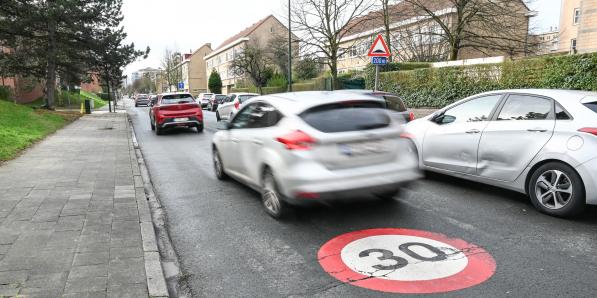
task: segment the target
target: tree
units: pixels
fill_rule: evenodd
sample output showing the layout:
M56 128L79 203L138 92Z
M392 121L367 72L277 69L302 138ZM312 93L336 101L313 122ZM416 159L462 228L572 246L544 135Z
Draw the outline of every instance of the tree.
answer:
M316 60L312 58L307 57L298 61L295 66L295 74L298 79L303 80L311 79L317 77L320 71L319 64Z
M296 0L292 7L292 22L296 32L299 32L303 44L306 48L306 51L325 58L332 77L332 88L335 89L337 85L338 71L338 59L342 53L340 46L340 42L350 30L365 22L367 18L361 18L372 6L371 0Z
M213 69L210 75L208 83L208 87L211 93L220 94L222 93L222 81L220 76L218 72L214 69Z
M287 76L288 72L288 37L283 36L278 34L276 34L270 38L266 47L268 49L267 54L271 59L272 63L276 66L278 71L285 77Z
M254 40L247 44L243 50L230 64L230 69L238 76L247 75L258 89L261 94L262 92L262 88L267 85L267 81L273 76L272 61L263 48L259 46L259 41Z
M457 60L462 50L467 49L472 49L488 54L494 51L505 52L513 56L527 51L528 45L528 23L527 10L522 0L445 0L439 1L417 0L404 0L417 15L428 17L439 26L441 30L437 32L447 43L449 48L448 55L449 60ZM454 10L454 14L445 14L441 8L449 8ZM444 7L437 7L442 3Z
M172 86L177 86L178 83L182 81L182 74L181 70L178 66L181 61L181 56L180 52L166 48L162 57L161 65L164 70L164 76L166 83L167 81L169 92Z

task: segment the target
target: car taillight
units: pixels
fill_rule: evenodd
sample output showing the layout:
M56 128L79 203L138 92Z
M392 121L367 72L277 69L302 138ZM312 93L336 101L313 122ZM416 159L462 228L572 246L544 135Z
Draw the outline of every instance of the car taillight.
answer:
M597 128L582 128L577 131L587 133L597 136Z
M310 150L312 145L317 141L307 134L301 131L295 131L289 134L276 138L277 141L285 145L288 150Z
M240 104L237 100L234 105L236 109L239 109Z
M409 122L414 121L416 119L414 114L411 110L411 112L409 112Z

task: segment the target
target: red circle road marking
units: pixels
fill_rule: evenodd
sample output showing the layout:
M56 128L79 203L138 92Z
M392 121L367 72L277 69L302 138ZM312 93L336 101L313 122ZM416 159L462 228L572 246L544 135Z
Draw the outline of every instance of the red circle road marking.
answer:
M385 292L409 294L425 294L449 292L468 288L479 284L489 279L496 272L496 263L492 256L484 249L460 239L450 238L444 235L425 231L407 229L386 228L382 229L373 229L357 231L341 235L325 243L318 252L318 260L325 271L340 281L364 288ZM459 272L447 277L425 280L395 280L377 277L356 272L344 263L342 256L343 249L348 245L360 239L375 236L396 236L394 235L410 236L430 239L430 240L444 243L464 254L468 260L465 268Z

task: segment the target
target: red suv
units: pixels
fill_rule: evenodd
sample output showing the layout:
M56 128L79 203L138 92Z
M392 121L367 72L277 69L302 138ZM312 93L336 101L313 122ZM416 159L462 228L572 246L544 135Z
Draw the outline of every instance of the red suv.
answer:
M159 94L155 103L151 108L149 112L150 122L152 130L155 130L157 135L161 135L165 129L176 127L195 127L198 133L202 133L204 126L203 119L203 115L201 107L189 93L169 93L165 94Z

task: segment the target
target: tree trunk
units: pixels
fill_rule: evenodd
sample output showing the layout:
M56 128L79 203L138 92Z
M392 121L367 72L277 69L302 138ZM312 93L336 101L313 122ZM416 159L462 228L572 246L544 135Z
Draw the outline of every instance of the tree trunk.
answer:
M108 75L106 78L106 85L108 93L109 111L111 114L112 110L112 106L111 93L110 82L110 78Z
M460 49L460 41L455 41L450 43L450 49L449 60L452 61L458 60L459 53Z
M338 73L337 64L337 59L336 57L332 57L330 67L330 71L332 79L331 83L331 87L332 91L336 90L337 88Z
M57 25L55 20L51 19L48 23L48 47L47 56L46 79L46 98L45 107L48 109L52 109L54 103L55 97L56 73L56 27Z

